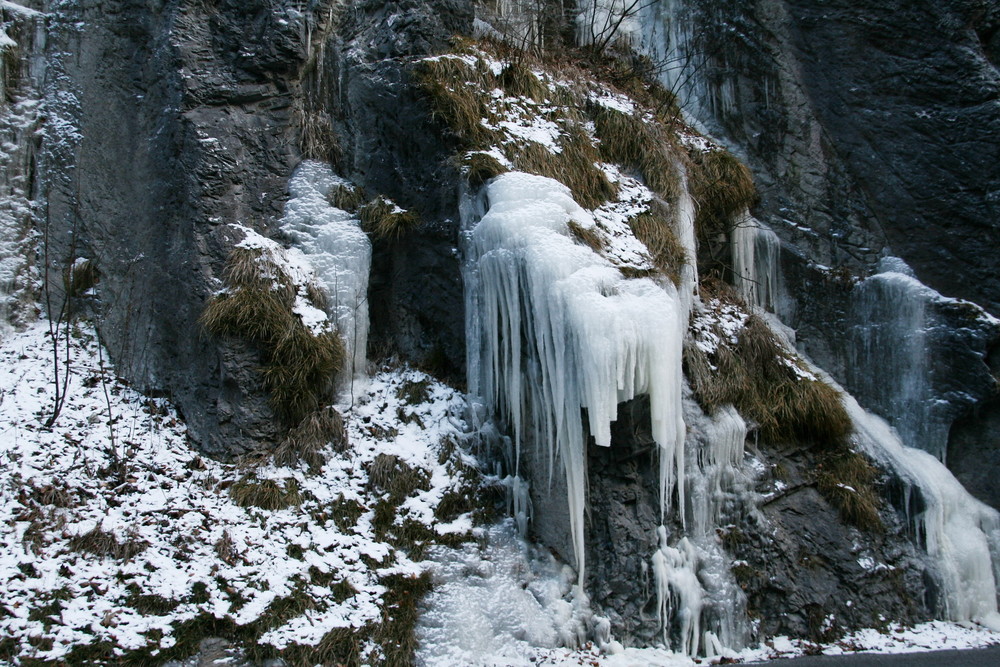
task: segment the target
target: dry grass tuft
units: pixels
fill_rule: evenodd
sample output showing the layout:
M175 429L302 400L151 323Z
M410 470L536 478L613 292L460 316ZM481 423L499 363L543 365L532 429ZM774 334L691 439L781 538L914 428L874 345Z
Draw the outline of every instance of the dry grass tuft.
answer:
M284 485L279 485L276 481L269 479L260 480L252 473L245 476L232 485L229 490L230 496L234 503L241 507L257 507L261 509L272 511L286 509L292 506L300 505L303 499L296 479L286 479Z
M401 574L393 574L383 578L381 582L386 588L382 617L374 633L375 639L382 648L385 665L413 665L414 654L418 644L414 631L420 612L420 603L433 586L430 572L424 572L416 576Z
M693 153L689 174L690 189L698 205L695 223L699 239L708 239L731 230L733 216L756 203L757 195L752 175L747 167L731 154L722 150L714 150L702 153Z
M574 220L569 220L568 225L569 231L574 238L598 253L604 249L604 241L594 227L587 228L583 227Z
M648 121L635 114L627 114L617 110L599 106L594 112L595 132L600 141L600 154L605 161L617 163L640 172L648 186L667 201L674 201L679 193L680 179L675 167L677 151L670 133L658 123Z
M510 61L504 65L497 79L501 88L510 95L529 98L537 102L544 102L548 95L548 88L521 60Z
M431 103L433 115L439 118L469 147L484 147L495 143L498 137L496 132L484 126L480 120L490 117L486 94L496 86L495 79L484 63L475 67L457 58L441 58L436 60L422 61L415 73L417 83L428 96Z
M657 269L672 280L675 284L679 284L682 267L688 262L684 248L678 239L668 213L661 206L652 206L650 210L629 220L629 224L634 234L646 246Z
M508 171L496 158L486 153L476 152L468 155L463 159L463 164L467 169L466 176L469 184L472 188L476 188L480 187L493 178Z
M341 338L332 331L315 334L292 311L297 291L288 276L259 249L236 248L231 254L224 274L230 291L216 295L207 303L200 320L206 330L216 336L240 339L258 347L263 361L262 372L265 386L269 392L271 406L276 416L288 425L296 425L326 402L332 390L333 379L343 367L346 353ZM316 288L306 292L319 299L321 292Z
M130 535L124 542L120 542L113 533L104 531L99 522L94 528L86 533L71 537L68 542L69 547L74 550L93 554L102 557L109 557L121 561L127 561L146 550L149 545L146 541L139 539L137 535Z
M359 186L351 184L341 184L330 192L328 198L331 204L335 207L354 214L367 200L367 196L364 189Z
M874 487L879 472L862 454L848 449L840 451L827 454L822 460L816 472L817 488L824 497L837 508L843 521L861 529L873 532L880 532L885 529L879 514L881 501Z
M791 366L797 362L777 339L763 320L752 314L741 331L735 345L720 345L711 362L697 346L690 345L685 347L685 365L699 401L707 411L712 412L723 404L733 404L742 415L756 423L766 441L777 443L804 441L823 448L834 449L841 448L852 428L850 419L836 390L820 381L801 377Z
M600 160L600 155L582 126L573 124L569 126L560 140L562 151L554 154L541 144L529 141L512 149L509 158L518 170L555 179L570 188L577 203L586 208L593 209L617 197L617 188L596 165Z
M342 416L333 406L327 406L306 416L299 425L292 429L273 453L274 464L281 466L293 466L299 462L305 463L311 473L316 474L321 471L325 462L323 451L331 443L335 450L340 452L347 451L348 439Z
M429 479L427 473L420 469L414 468L395 455L380 454L367 466L368 476L368 487L372 490L389 493L391 501L398 504L418 489L429 489Z
M363 230L377 240L397 241L420 225L420 219L415 213L401 209L393 202L380 196L358 209L358 214L361 221Z
M96 286L100 279L100 274L95 263L90 259L75 263L66 269L63 276L64 288L69 297L79 297L92 288Z

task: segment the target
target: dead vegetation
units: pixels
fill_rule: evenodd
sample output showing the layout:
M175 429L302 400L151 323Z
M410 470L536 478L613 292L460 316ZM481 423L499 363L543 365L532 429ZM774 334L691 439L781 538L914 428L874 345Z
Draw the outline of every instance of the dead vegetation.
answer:
M326 461L322 451L328 446L332 446L335 451L341 452L346 451L348 444L347 432L341 415L334 407L328 406L309 413L295 428L290 430L283 441L273 452L274 464L281 466L293 466L300 462L306 465L309 471L314 474L319 473Z
M361 221L362 229L376 240L387 241L397 241L421 225L420 218L416 213L402 209L389 199L379 196L358 209L358 215Z
M148 542L140 539L137 534L131 533L121 542L113 533L103 530L99 521L89 532L71 537L68 542L69 547L76 551L86 552L102 558L110 558L120 561L127 561L146 550L149 546Z
M697 205L695 224L699 239L705 240L731 232L734 216L756 203L757 195L752 175L747 167L727 151L717 149L704 152L692 152L689 172L689 186Z
M298 482L293 478L285 479L282 484L272 479L258 479L254 473L249 473L233 484L229 489L230 496L234 503L241 507L254 507L271 511L281 510L301 504L303 499Z
M316 333L309 329L293 311L298 289L263 249L237 247L231 252L224 275L228 290L210 298L200 319L202 326L214 336L241 340L257 347L262 358L262 377L271 399L270 403L275 415L288 426L298 425L309 415L327 403L332 391L334 376L344 367L345 349L340 336L332 330ZM318 290L307 290L307 297L318 300Z

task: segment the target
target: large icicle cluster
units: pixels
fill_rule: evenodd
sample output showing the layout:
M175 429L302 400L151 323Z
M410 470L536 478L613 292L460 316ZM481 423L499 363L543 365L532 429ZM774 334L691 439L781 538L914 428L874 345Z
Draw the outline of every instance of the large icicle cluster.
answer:
M566 186L548 178L513 172L499 176L487 186L488 210L467 236L470 351L470 387L509 422L518 450L525 439L548 449L549 462L561 459L567 483L572 536L580 581L584 572L585 434L579 411L586 408L589 431L599 446L611 445L610 423L616 419L618 403L649 393L651 403L652 433L661 450L661 493L667 503L683 465L684 425L681 412L681 344L684 328L682 306L674 286L649 279L627 279L603 257L570 239L569 221L589 229L594 223L591 215L574 202ZM683 499L683 485L675 486Z
M369 322L367 296L368 279L371 260L371 245L358 220L351 214L333 206L329 200L330 191L346 182L334 174L331 168L323 162L305 160L295 171L289 183L290 196L281 225L282 230L290 236L295 246L305 254L329 300L328 309L344 341L350 366L345 369L341 382L345 384L366 372L366 351Z

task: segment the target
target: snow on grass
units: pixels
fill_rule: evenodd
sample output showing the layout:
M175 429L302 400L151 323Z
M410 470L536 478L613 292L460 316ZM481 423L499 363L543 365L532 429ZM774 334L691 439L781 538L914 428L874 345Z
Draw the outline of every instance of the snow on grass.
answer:
M80 659L73 649L105 642L110 655L140 650L152 660L186 656L192 637L182 636L200 619L213 618L258 643L280 649L292 644L314 645L335 628L361 629L379 622L387 575L421 573L425 566L410 560L388 527L376 538L374 509L388 494L370 484L367 470L379 454L396 454L427 479L395 513L395 525L409 517L449 532L471 527L452 518L439 522L434 512L443 496L460 484L442 450L443 440L462 436L464 396L416 371L398 370L379 373L345 416L350 445L346 453L326 452L329 461L318 476L265 463L253 469L204 459L190 447L182 420L164 399L145 398L121 382L100 359L93 329L81 323L72 329L70 375L66 402L52 430L41 427L51 410L51 346L43 323L6 339L0 347L0 526L5 549L0 556L0 576L8 585L0 610L0 653L0 658ZM283 508L261 510L262 493L271 489Z

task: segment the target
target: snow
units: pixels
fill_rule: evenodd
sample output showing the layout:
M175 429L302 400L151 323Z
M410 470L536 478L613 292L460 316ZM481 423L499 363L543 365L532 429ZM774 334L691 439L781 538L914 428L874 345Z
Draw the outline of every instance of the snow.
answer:
M651 395L653 437L661 448L661 496L665 506L674 488L678 471L683 471L684 426L681 417L681 342L685 326L676 289L645 279L627 280L608 260L570 238L568 222L592 226L591 216L573 201L568 188L552 179L511 171L492 180L485 190L489 208L467 234L467 278L470 388L510 424L519 461L521 444L526 438L548 449L548 461L561 460L567 483L571 528L580 582L584 575L583 521L585 508L584 436L579 412L587 408L589 431L599 446L610 446L610 423L617 418L617 404L647 392ZM523 380L522 360L526 358L528 381ZM682 484L677 489L683 505Z
M45 324L40 322L0 343L0 539L8 546L0 555L0 576L7 583L0 619L0 636L11 637L23 645L22 657L58 660L76 645L107 639L123 650L155 645L158 632L161 651L174 643L173 626L202 612L246 624L265 614L270 603L312 579L311 567L349 582L357 592L340 601L325 586L311 585L315 608L287 620L263 635L261 641L276 646L316 643L330 628L360 625L378 618L384 589L379 578L393 572L419 572L425 567L375 536L371 525L377 494L367 487L366 465L382 453L393 453L428 472L429 489L410 499L400 515L432 516L437 502L455 482L439 461L442 439L463 434L464 396L418 372L402 369L379 372L352 407L344 407L351 448L344 455L327 450L328 463L317 476L264 463L253 474L286 487L297 482L303 496L301 505L270 511L236 505L227 492L249 469L205 459L190 448L183 422L166 400L143 397L123 384L101 360L93 330L83 322L73 326L68 399L52 429L42 427L51 407L50 345ZM136 549L131 558L102 557L74 545L74 538L97 527ZM365 510L355 525L343 530L323 516L324 509L339 498L358 500ZM428 402L409 406L399 398L400 388L413 381L428 385ZM139 595L159 595L171 611L138 613L130 600ZM205 601L193 601L193 585L204 586ZM442 527L449 532L469 528L460 520ZM360 558L363 553L381 563L375 571ZM224 559L217 550L228 539L229 555ZM416 417L400 421L399 412Z

